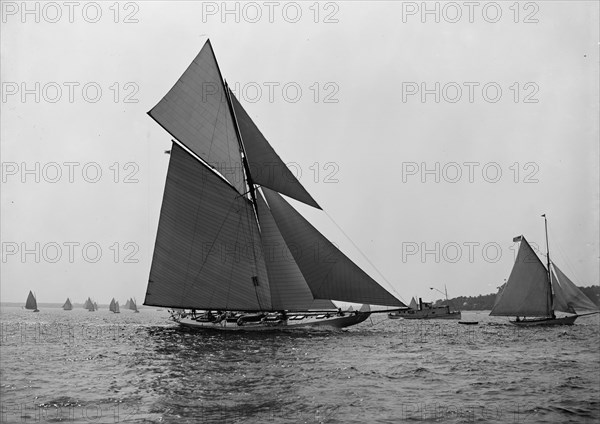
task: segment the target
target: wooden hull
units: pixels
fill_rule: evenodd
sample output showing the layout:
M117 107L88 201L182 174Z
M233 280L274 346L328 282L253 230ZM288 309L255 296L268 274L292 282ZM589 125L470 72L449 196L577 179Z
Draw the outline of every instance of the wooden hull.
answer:
M508 321L514 325L523 327L538 326L546 326L569 325L573 325L578 316L579 315L575 315L558 318L550 318L528 319L516 321Z
M478 325L478 322L476 321L459 321L458 324L469 325Z
M306 316L301 319L293 319L281 320L274 322L250 322L243 325L239 325L234 322L221 321L220 323L201 321L197 321L189 317L181 318L174 318L174 320L184 327L190 328L223 331L279 331L298 330L314 328L331 329L339 329L358 324L366 320L370 316L370 312L361 312L346 314L344 316L334 315L330 317L316 315L310 316Z

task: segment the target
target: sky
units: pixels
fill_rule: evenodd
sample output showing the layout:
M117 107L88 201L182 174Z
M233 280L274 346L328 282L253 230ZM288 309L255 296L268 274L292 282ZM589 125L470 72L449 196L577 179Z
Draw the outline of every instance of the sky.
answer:
M325 212L291 201L296 208L376 280L407 303L413 295L426 301L439 299L446 286L450 297L493 293L508 278L517 250L512 237L522 234L546 255L543 213L547 215L551 258L577 285L599 284L599 4L591 1L475 2L470 7L462 2L191 2L2 2L1 42L1 243L0 300L23 303L32 289L40 302L83 301L89 296L104 304L112 299L144 298L150 268L169 156L171 136L146 114L163 97L210 37L222 74L266 138Z

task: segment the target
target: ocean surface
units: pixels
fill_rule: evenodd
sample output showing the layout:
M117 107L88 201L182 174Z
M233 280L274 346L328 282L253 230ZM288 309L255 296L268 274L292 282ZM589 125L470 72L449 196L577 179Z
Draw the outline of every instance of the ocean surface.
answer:
M79 308L69 312L56 308L43 308L38 314L15 307L3 307L0 311L1 324L0 345L1 422L12 423L388 423L408 422L465 423L597 423L600 419L600 315L580 317L572 327L524 329L511 326L506 318L489 317L487 312L463 312L463 320L479 320L478 326L459 325L456 321L421 321L389 320L383 313L347 330L261 333L189 332L168 321L167 309L144 308L137 314L127 310L115 315L104 308L92 313Z

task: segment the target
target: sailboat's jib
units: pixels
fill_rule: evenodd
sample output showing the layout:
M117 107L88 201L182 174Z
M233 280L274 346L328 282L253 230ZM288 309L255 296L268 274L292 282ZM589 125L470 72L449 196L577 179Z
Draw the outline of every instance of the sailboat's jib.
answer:
M310 289L283 238L264 200L260 194L257 198L258 215L260 223L262 248L270 284L272 305L275 310L335 309L335 305L330 300L321 300L315 301Z
M198 55L177 82L158 104L148 113L172 135L198 156L215 168L241 193L245 192L240 149L225 91L214 54L208 41Z
M37 309L37 302L34 295L33 295L32 291L30 291L27 298L25 308L29 310L33 310Z
M522 237L516 260L508 280L502 292L498 294L495 304L490 314L494 316L551 316L550 293L550 288L546 269L526 240Z
M257 127L234 95L232 93L232 102L247 156L251 175L254 183L264 186L302 202L320 209L319 205L316 202L304 188L274 150Z
M405 305L393 296L370 277L338 249L307 221L277 193L265 188L264 193L274 219L281 234L287 245L293 247L289 249L312 293L315 298L353 302L405 307Z
M557 311L566 312L575 314L577 311L588 310L596 310L600 309L570 280L553 262L551 266L553 272L551 273L552 280L552 284L554 292L554 309Z
M244 310L271 310L270 289L264 262L261 255L259 234L251 204L210 170L177 145L173 143L148 287L144 304L180 308Z

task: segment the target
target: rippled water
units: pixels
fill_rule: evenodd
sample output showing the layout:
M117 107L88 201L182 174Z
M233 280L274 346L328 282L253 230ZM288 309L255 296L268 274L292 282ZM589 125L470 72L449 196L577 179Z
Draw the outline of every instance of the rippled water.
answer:
M488 317L486 312L463 314L463 319L479 320L479 326L463 326L454 321L416 321L390 320L381 314L348 330L263 333L188 332L167 321L167 310L143 309L137 315L128 310L116 315L104 310L91 313L84 310L64 311L47 307L38 313L7 307L2 309L0 342L2 422L13 423L59 422L96 423L132 422L199 423L323 422L327 423L382 422L596 423L600 418L600 321L598 315L579 318L575 326L537 329L519 329L508 324L506 319Z

